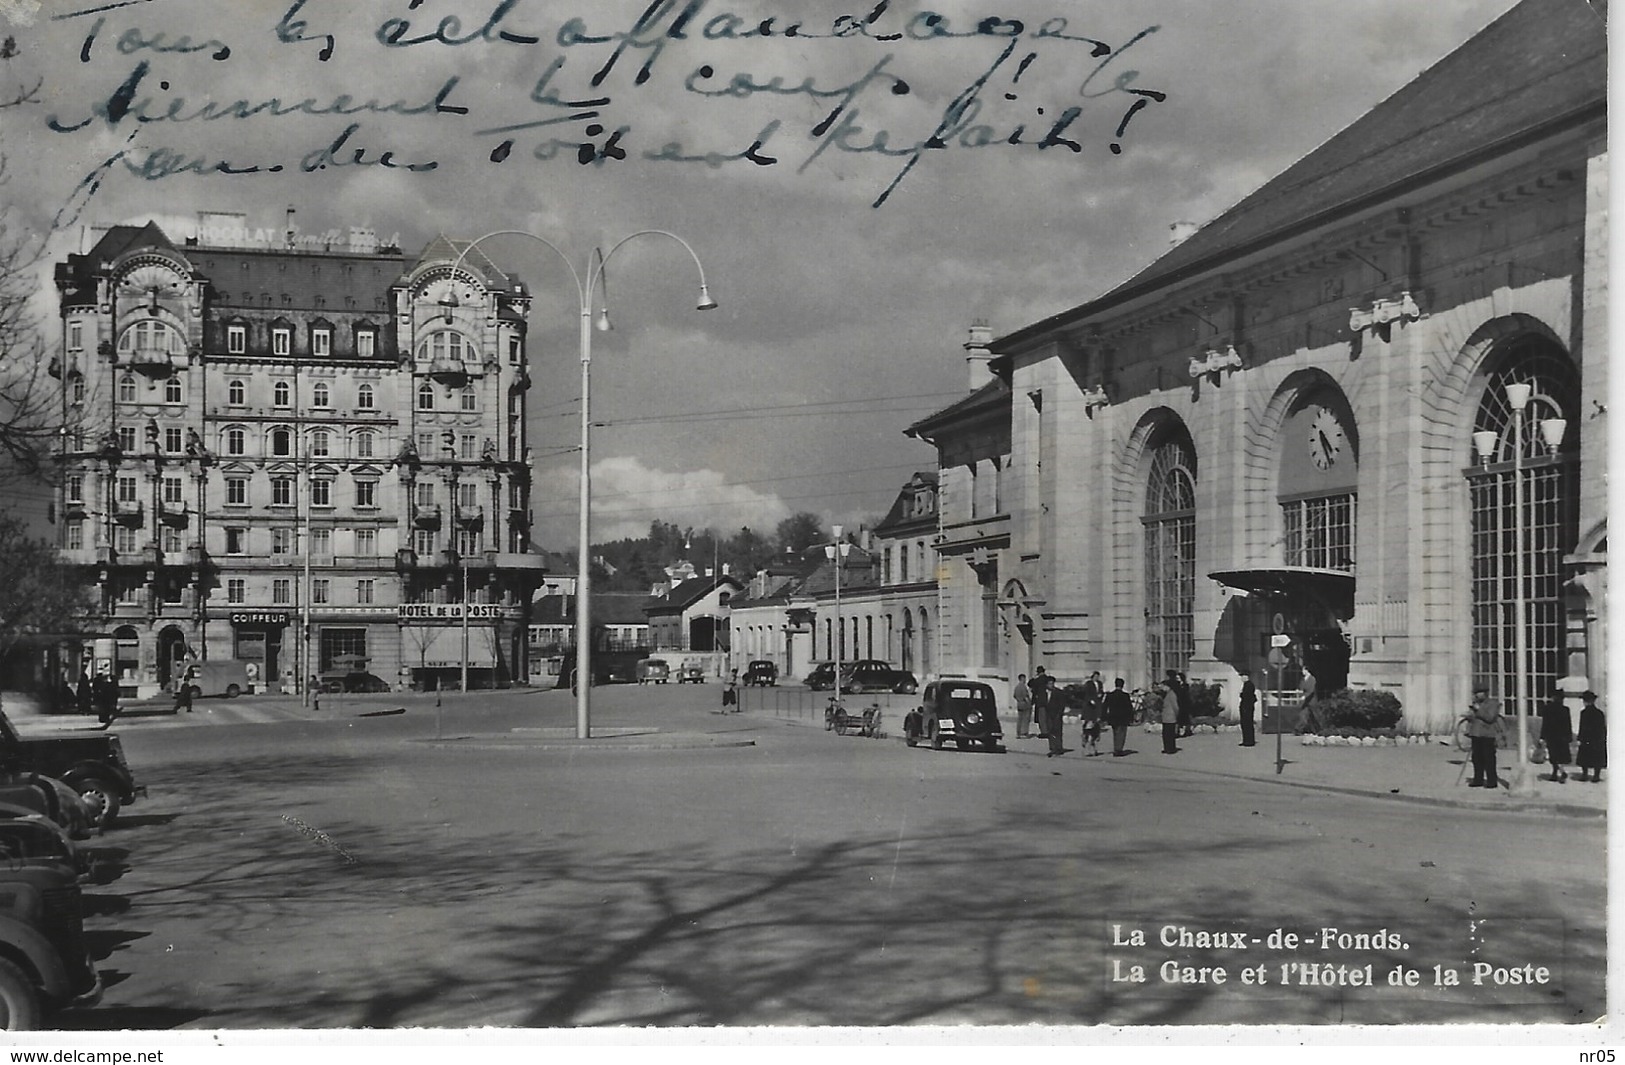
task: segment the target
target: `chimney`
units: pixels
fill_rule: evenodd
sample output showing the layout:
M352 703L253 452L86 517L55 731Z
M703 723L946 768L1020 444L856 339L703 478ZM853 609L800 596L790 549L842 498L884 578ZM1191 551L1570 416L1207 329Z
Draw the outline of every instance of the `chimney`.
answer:
M989 364L994 356L988 347L992 339L992 332L986 320L977 319L973 321L968 331L967 340L963 346L965 350L969 381L969 389L974 392L994 379Z

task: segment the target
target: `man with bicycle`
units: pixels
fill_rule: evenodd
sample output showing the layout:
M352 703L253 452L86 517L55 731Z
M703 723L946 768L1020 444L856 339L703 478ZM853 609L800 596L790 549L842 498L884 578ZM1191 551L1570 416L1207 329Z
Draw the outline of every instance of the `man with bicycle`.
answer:
M1490 696L1488 689L1478 687L1474 693L1468 725L1473 773L1469 787L1499 788L1497 765L1497 739L1501 725L1501 705L1499 700Z

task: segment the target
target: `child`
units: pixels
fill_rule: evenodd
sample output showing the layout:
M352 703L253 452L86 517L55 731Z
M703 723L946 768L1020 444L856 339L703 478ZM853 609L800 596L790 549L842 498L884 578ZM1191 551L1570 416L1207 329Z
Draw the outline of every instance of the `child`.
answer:
M1587 781L1596 782L1601 782L1601 773L1607 764L1607 727L1604 712L1596 705L1597 693L1588 690L1582 694L1584 705L1579 717L1578 744L1575 762L1581 773L1579 779L1583 782Z

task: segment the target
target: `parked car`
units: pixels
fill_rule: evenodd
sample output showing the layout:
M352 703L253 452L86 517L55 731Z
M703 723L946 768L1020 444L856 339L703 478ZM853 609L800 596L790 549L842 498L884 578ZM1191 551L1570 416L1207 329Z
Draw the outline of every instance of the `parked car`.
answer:
M49 835L20 821L12 832L0 832L0 856L5 859L0 870L0 1010L6 1030L38 1029L50 1013L65 1006L93 1006L101 997L103 985L84 944L82 895L75 867L47 855L30 859L24 852L50 850Z
M640 661L637 665L637 679L639 684L653 683L658 684L665 684L669 682L671 671L670 664L662 659L651 658Z
M32 772L59 778L77 792L90 808L95 825L104 828L112 824L121 808L146 794L145 787L136 784L117 735L112 733L80 733L21 736L5 713L0 710L0 770L12 772Z
M743 684L749 686L776 686L778 675L778 667L770 660L753 660L748 663L742 679Z
M369 672L330 672L319 676L318 690L323 693L377 693L391 691L390 685L381 678Z
M996 695L991 685L977 681L955 680L936 680L925 685L920 706L904 717L904 736L907 746L914 747L924 740L939 751L948 741L963 750L976 743L988 750L1002 750L1002 732L996 712Z
M705 677L705 666L703 660L690 658L683 661L677 671L677 683L704 683Z
M75 790L56 778L33 773L0 773L0 803L20 807L48 818L59 825L74 839L86 839L92 835L95 827L89 807Z
M804 684L809 690L820 691L834 689L835 665L831 662L817 664L804 678Z
M859 660L842 667L842 692L859 693L878 691L887 691L903 694L911 694L918 690L918 680L911 671L893 668L886 662L879 660Z

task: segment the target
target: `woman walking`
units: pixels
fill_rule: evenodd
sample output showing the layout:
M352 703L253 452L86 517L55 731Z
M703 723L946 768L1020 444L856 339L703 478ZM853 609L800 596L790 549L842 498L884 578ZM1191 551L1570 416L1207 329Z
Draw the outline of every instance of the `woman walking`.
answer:
M1597 693L1587 690L1582 696L1584 704L1579 717L1578 748L1575 761L1581 772L1580 780L1592 782L1601 782L1601 771L1607 766L1607 727L1604 712L1596 705Z

